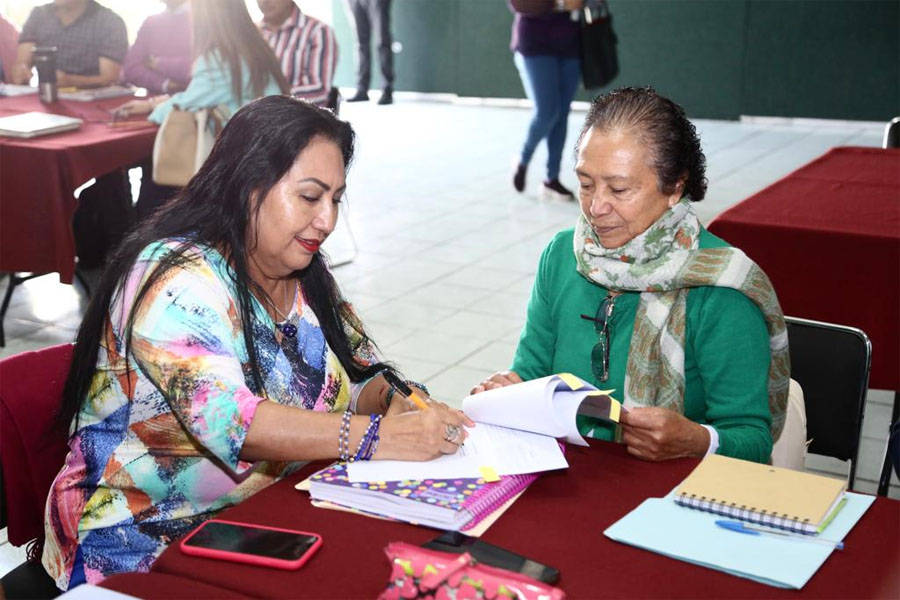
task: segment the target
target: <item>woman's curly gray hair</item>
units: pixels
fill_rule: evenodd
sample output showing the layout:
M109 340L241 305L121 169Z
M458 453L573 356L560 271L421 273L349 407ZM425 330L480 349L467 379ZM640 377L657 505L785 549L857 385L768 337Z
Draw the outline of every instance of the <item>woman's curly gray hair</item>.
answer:
M620 87L593 100L576 145L577 150L587 132L591 129L602 131L624 130L633 132L649 149L651 166L656 173L661 191L666 194L674 193L678 181L685 177L684 195L694 202L701 201L705 196L708 182L705 175L706 161L695 126L688 120L682 107L657 93L653 88L649 87Z

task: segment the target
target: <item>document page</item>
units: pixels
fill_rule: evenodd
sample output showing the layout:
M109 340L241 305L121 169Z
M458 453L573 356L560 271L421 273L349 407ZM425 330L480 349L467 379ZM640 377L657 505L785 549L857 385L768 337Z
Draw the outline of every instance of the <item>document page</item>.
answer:
M620 414L620 404L609 396L612 390L601 391L568 374L560 374L490 390L463 399L463 411L475 421L561 438L571 443L582 446L588 445L577 429L576 416L579 412L595 417L608 419L617 422Z
M371 461L351 463L348 467L348 477L351 482L390 481L414 479L482 478L484 468L492 469L497 475L511 475L567 468L568 464L556 439L546 436L480 423L473 428L467 428L469 435L465 443L456 454L448 455L429 461Z

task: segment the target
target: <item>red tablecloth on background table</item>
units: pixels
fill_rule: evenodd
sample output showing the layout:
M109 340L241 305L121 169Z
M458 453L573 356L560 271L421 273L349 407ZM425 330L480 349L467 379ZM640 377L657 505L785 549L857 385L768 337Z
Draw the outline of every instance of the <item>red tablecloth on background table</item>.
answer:
M824 598L900 598L900 503L880 496L847 537L845 550L833 553L801 591L779 589L614 542L602 532L648 497L666 495L699 461L688 458L652 464L629 456L622 445L594 441L591 448L571 447L566 451L570 469L542 475L484 535L483 539L560 570L559 586L572 598L624 598L647 597L684 598ZM297 571L282 571L183 555L174 542L159 558L151 571L189 578L254 597L293 598L374 598L385 586L391 569L382 549L392 540L420 544L437 535L436 530L312 507L307 494L296 491L292 486L326 463L309 464L295 475L264 490L220 515L224 519L318 532L323 536L323 546L310 562ZM115 587L120 591L143 597L151 591L141 584Z
M79 130L34 138L30 140L0 137L0 271L59 272L61 282L71 283L74 273L75 246L72 228L72 219L76 206L73 191L92 178L132 165L151 156L156 127L111 128L109 110L131 99L121 98L90 102L60 101L51 105L43 105L35 95L0 98L0 117L34 111L62 114L83 119L84 123Z
M870 388L900 390L900 149L838 147L721 214L709 225L709 230L745 252L764 269L771 279L786 315L858 327L870 337L873 349Z

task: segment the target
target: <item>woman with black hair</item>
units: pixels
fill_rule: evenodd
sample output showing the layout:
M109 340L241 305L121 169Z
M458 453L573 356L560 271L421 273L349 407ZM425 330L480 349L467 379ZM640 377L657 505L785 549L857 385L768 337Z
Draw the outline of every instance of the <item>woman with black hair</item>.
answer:
M182 192L125 240L109 263L80 328L65 390L61 424L70 427L70 451L47 499L43 564L61 590L86 582L95 583L116 572L146 571L165 546L220 510L237 503L297 467L288 461L330 458L425 460L456 451L467 435L461 426L473 424L460 412L432 402L427 410L414 411L401 401L388 402L384 369L364 328L342 296L318 248L335 226L354 147L353 129L326 110L282 96L268 96L241 108L225 127L205 164Z
M651 461L716 453L766 463L784 424L790 370L784 317L768 276L742 252L706 231L691 207L706 195L705 160L697 133L681 107L649 88L619 88L594 100L578 140L576 171L582 212L575 227L558 233L541 256L524 326L510 372L496 373L473 388L472 393L567 371L613 393L630 410L621 417L621 439L632 455ZM581 415L577 423L582 434L612 440L617 432L604 421Z

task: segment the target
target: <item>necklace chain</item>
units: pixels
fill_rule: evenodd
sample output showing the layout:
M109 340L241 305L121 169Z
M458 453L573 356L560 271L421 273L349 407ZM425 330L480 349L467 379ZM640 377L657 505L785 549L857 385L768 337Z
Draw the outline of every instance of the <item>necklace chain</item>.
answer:
M270 304L280 318L282 323L288 321L288 316L283 313L275 302L269 297ZM284 300L285 304L289 304L290 300L288 296L288 290L289 286L285 284L284 291ZM293 307L291 306L288 311L289 314Z

